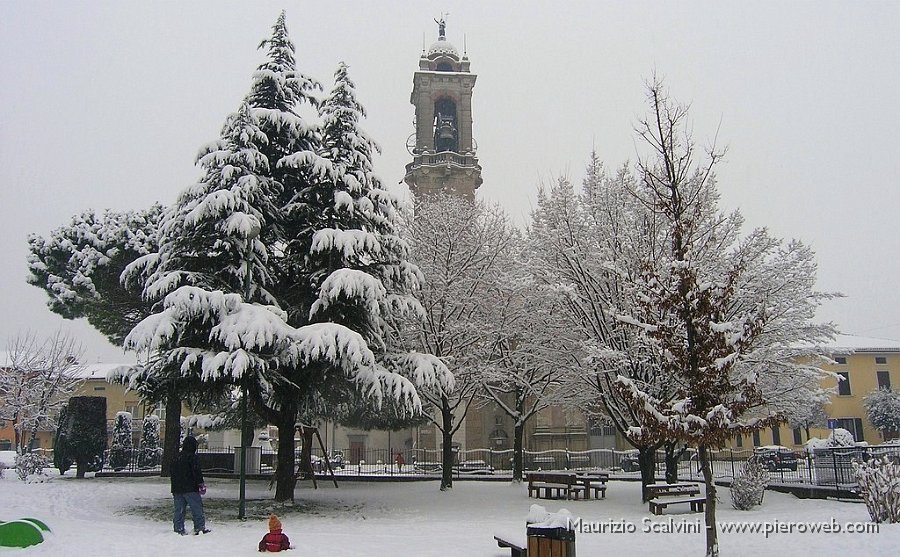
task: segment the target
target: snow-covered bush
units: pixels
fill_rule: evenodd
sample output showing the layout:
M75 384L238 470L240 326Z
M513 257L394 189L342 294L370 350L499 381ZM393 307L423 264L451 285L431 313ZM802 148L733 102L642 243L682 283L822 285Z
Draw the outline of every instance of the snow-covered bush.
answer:
M822 439L815 437L809 439L806 444L807 450L811 453L818 449L825 449L839 447L851 447L857 445L852 433L845 429L841 428L836 428L828 438Z
M833 431L829 441L832 447L850 447L856 444L853 434L848 430L841 428L835 428Z
M32 483L32 476L46 476L44 470L49 465L49 461L41 454L34 452L29 452L16 457L15 461L16 473L20 480Z
M886 455L878 459L872 459L867 462L854 462L853 467L859 486L859 492L863 497L872 520L877 523L887 522L892 523L900 522L900 463L893 461Z
M113 430L113 437L109 457L109 466L118 471L128 467L131 461L133 451L132 428L132 415L128 412L118 412L116 415Z
M864 402L867 411L868 417L873 426L883 434L900 431L900 392L894 391L887 389L878 389L865 397Z
M765 490L769 480L768 474L757 458L751 458L745 464L732 483L731 490L732 504L734 508L741 510L749 510L762 503Z
M138 466L142 468L154 467L159 465L162 451L160 444L160 421L158 416L154 415L150 415L143 420L141 447L138 457Z
M54 453L54 461L62 474L72 463L76 463L76 477L83 478L86 472L99 471L103 465L107 444L106 397L71 397L64 415L60 421Z

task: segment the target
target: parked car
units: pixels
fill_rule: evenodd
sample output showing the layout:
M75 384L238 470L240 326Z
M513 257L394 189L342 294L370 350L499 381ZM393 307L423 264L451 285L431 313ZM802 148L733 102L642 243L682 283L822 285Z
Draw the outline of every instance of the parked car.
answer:
M639 471L640 467L638 455L638 452L629 452L624 454L621 460L620 465L624 472L630 472Z
M753 457L758 460L763 467L770 471L783 470L787 469L792 471L796 471L798 467L798 462L797 455L790 449L786 447L778 445L769 445L755 448Z
M489 475L494 473L494 467L489 465L484 460L467 460L459 463L456 467L456 472L461 474L480 475Z

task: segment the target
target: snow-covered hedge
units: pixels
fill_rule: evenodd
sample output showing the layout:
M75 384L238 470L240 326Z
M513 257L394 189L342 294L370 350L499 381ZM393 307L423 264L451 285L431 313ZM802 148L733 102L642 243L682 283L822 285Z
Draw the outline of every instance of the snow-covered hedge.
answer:
M900 464L886 456L877 459L873 459L867 462L854 462L853 467L859 486L859 492L863 497L872 520L877 523L887 522L892 523L900 522Z
M832 435L825 439L821 439L816 437L810 438L807 442L806 447L808 451L812 452L817 449L821 449L839 447L851 447L857 445L851 432L842 428L837 428L832 431Z
M116 414L113 430L113 437L109 457L109 466L116 471L129 467L131 460L133 451L132 428L132 413L123 411Z
M732 483L731 490L732 504L734 508L741 510L749 510L762 503L765 490L769 480L768 474L759 461L755 458L751 458L745 464Z
M20 480L30 483L35 483L36 477L41 478L46 477L45 468L49 465L49 461L41 454L34 452L17 455L15 462L16 472ZM44 481L42 478L36 481Z
M160 424L159 417L155 415L150 415L143 420L141 447L138 456L138 466L141 468L150 468L159 465L162 452L160 445Z

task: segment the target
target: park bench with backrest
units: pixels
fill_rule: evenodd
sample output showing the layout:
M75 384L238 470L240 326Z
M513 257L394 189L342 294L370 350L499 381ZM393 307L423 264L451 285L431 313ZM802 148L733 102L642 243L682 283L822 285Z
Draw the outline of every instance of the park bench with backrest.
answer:
M574 472L530 472L527 474L528 484L528 496L546 499L560 498L573 499L577 499L585 492L585 488Z
M703 512L706 501L704 496L700 496L700 488L698 484L690 483L673 483L671 484L649 484L647 487L649 499L649 509L652 514L661 515L668 506L674 505L687 504L693 512Z

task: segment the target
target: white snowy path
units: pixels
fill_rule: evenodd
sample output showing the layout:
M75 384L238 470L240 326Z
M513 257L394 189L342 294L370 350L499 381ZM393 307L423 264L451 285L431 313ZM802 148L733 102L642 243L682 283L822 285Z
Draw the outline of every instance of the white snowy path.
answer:
M509 550L499 550L492 537L495 530L524 532L524 519L533 500L528 498L524 487L495 482L460 481L451 492L439 493L437 482L379 483L343 482L338 490L321 482L317 492L306 484L297 489L297 502L310 511L283 515L284 529L297 549L289 555L346 556L509 556ZM171 509L167 482L158 478L77 480L66 477L44 484L22 484L9 469L0 483L0 521L31 516L46 521L54 531L43 544L25 549L0 549L0 555L47 556L144 556L191 555L224 556L257 555L256 545L266 530L265 521L210 520L211 535L179 537L172 532L171 523L123 512L137 505ZM542 501L551 512L565 507L585 521L629 521L639 530L632 534L577 534L577 550L580 557L642 555L703 556L703 534L691 533L641 533L642 520L649 516L646 505L639 503L639 483L612 481L605 501ZM878 534L774 534L767 539L761 534L720 534L722 556L790 555L795 556L856 556L897 555L900 549L900 525L882 525ZM867 522L869 517L863 504L800 499L768 491L762 508L745 513L731 509L727 489L721 489L720 519L725 520L749 520ZM236 516L236 481L211 479L207 501L233 500ZM249 482L249 498L268 498L267 483ZM703 518L698 514L676 514L675 520ZM666 517L654 517L653 521L666 521Z

